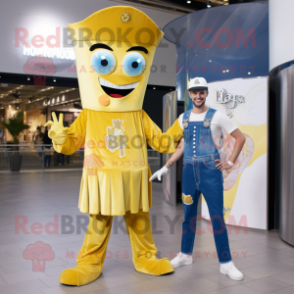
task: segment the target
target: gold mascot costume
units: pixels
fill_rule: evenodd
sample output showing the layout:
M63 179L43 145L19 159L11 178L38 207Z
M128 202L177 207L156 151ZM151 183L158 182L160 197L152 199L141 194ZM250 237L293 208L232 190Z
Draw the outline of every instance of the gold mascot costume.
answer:
M143 100L156 48L163 37L163 33L147 15L133 7L117 6L98 11L82 21L68 26L75 49L79 86L83 109L79 116L69 128L63 127L63 116L58 117L53 113L53 122L49 121L46 125L52 125L48 135L52 139L56 152L71 155L84 144L85 148L85 158L80 188L79 207L81 212L90 214L88 228L83 245L77 257L77 266L63 271L60 276L60 283L80 286L91 282L99 277L103 268L113 217L124 215L125 222L132 249L132 258L135 269L140 272L152 275L161 275L173 272L173 268L168 258L156 259L157 250L153 240L149 215L149 209L152 203L152 186L148 180L151 175L147 154L147 143L155 150L165 153L173 153L183 133L178 121L164 134L142 109Z

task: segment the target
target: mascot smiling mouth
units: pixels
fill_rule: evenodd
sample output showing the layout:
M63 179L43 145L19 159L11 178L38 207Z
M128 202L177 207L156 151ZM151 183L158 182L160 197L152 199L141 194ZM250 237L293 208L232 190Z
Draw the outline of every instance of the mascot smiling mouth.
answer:
M136 87L139 83L139 81L131 84L121 85L119 85L113 84L99 77L99 82L101 86L101 87L106 94L114 98L122 98L131 93Z

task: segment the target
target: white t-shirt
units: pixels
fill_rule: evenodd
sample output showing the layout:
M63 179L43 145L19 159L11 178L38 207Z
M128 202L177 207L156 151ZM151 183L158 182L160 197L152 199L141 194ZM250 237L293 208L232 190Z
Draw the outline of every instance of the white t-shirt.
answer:
M221 142L221 130L223 129L229 134L230 134L235 130L238 128L227 116L222 113L218 111L216 111L212 119L210 129L211 127L212 137L213 135L215 145L219 148L220 148ZM198 121L204 121L205 116L207 112L207 111L203 113L199 114L196 114L191 111L189 119L189 122ZM182 118L183 120L183 115L182 113L179 117L179 123L181 128L183 129L183 123ZM184 138L181 139L184 140Z

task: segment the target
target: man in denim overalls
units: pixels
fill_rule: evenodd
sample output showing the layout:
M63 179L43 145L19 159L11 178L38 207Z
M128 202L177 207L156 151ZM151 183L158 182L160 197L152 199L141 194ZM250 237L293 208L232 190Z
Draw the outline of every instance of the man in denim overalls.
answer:
M193 103L193 109L187 111L179 117L178 122L184 130L184 145L182 140L176 151L171 157L165 166L154 174L150 179L151 180L157 177L160 181L162 175L166 174L170 166L184 154L183 165L182 188L182 198L185 217L182 228L182 233L181 252L171 262L174 268L185 265L192 264L192 255L195 236L198 201L201 193L203 194L207 203L211 219L214 234L214 238L220 264L220 272L227 275L234 280L243 280L243 274L237 269L232 261L229 245L228 236L223 216L223 179L222 170L231 168L238 156L245 142L245 137L238 128L234 125L230 119L221 113L205 105L205 101L208 94L208 88L206 80L200 77L190 80L188 91ZM221 163L219 151L217 147L216 141L222 137L222 128L235 138L235 145L229 160Z

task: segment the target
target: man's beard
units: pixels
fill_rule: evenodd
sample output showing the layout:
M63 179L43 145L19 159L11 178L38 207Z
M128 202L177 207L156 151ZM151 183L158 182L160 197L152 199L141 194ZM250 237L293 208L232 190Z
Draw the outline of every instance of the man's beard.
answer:
M202 103L199 105L197 105L193 100L193 104L196 108L200 108L203 107L204 103L205 105L206 99L204 99Z

